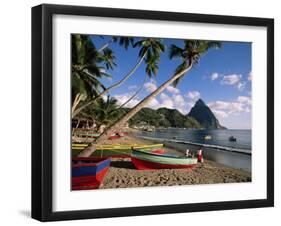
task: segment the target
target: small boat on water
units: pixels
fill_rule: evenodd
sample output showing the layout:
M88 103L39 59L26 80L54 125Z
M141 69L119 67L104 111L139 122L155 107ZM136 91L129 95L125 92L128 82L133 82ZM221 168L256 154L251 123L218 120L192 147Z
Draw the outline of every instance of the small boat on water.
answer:
M211 140L212 138L212 136L210 135L205 135L204 138L204 140Z
M166 154L160 154L148 152L141 150L134 150L136 149L132 150L131 159L132 163L134 164L137 169L141 170L162 169L183 168L192 168L196 166L197 165L198 159L185 156L178 156Z
M110 159L108 158L100 158L100 159L89 157L73 157L72 160L72 190L84 190L97 189L101 185L102 181L108 170L110 165Z
M237 140L234 136L230 136L229 139L230 142L236 142Z

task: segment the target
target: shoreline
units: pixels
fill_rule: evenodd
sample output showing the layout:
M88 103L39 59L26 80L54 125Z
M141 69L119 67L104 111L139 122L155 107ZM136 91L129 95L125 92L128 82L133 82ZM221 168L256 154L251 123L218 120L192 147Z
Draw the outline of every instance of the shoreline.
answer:
M120 159L111 159L111 165L107 174L105 177L100 189L119 188L148 187L146 186L164 186L187 185L204 184L227 183L232 183L251 182L251 173L241 170L232 168L213 161L204 159L204 163L198 163L197 167L193 169L170 169L148 170L136 170L133 164L130 160L130 158ZM134 133L130 133L129 135L113 141L109 140L102 144L128 144L132 143L137 144L152 144L156 142L136 137ZM164 146L164 148L166 153L171 153L180 155L184 155L183 153L173 148Z
M133 135L137 137L146 140L150 140L160 142L172 142L189 145L193 145L207 147L214 148L218 149L232 152L237 153L241 153L249 155L251 155L251 150L249 149L245 149L228 147L224 146L211 144L199 143L188 141L181 140L175 139L160 138L147 136L135 134Z
M160 138L148 137L136 135L137 137L154 142L163 142L165 146L176 149L182 153L185 153L185 150L188 149L192 151L196 151L202 148L203 152L203 155L206 159L214 161L214 162L222 164L229 167L239 169L251 173L251 153L231 150L226 147L217 146L205 144L200 144L191 142L174 140L172 139L164 139Z

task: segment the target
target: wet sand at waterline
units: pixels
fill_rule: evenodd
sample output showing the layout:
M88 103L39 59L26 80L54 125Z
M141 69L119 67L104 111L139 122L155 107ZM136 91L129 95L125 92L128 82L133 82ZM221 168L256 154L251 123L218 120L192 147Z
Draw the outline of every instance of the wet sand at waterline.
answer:
M168 186L179 185L202 184L224 183L251 182L251 174L237 169L230 168L212 161L204 160L204 163L198 163L196 168L190 169L171 169L149 170L136 170L129 157L124 159L111 159L111 165L107 174L104 179L103 183L100 188L102 189L111 188L145 187L146 186ZM105 144L152 144L152 142L131 136L126 136L116 140L108 140ZM167 153L176 153L181 155L183 154L171 148L164 148Z

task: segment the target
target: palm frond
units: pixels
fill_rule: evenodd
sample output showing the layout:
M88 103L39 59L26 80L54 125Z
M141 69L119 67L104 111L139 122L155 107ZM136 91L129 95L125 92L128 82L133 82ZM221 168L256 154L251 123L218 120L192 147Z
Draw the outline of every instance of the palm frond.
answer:
M179 58L183 56L183 54L184 50L181 48L173 44L172 44L169 49L169 51L168 55L170 59L177 58Z
M116 57L115 56L113 51L109 48L105 48L103 51L103 55L102 56L103 62L105 65L107 69L111 69L111 70L116 66L118 65L115 62Z
M121 46L125 46L123 47L127 50L129 46L134 46L134 38L130 37L119 37L119 45Z

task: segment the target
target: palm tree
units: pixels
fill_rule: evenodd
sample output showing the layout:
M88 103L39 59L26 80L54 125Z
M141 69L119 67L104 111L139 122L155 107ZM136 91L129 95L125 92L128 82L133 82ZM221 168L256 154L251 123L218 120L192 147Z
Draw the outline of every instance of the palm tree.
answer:
M119 106L119 109L123 108L123 107L136 97L142 90L144 86L145 82L146 83L148 76L145 76L145 78L143 82L132 96L127 100Z
M104 89L106 88L100 83L99 79L104 76L109 77L104 68L100 66L100 63L104 63L107 68L112 68L116 65L114 61L115 58L112 51L109 49L105 49L102 54L98 53L94 45L88 36L84 35L73 35L72 38L72 116L80 102L86 100L87 97L97 96L99 93L101 88Z
M134 38L132 37L126 37L122 36L118 37L119 36L112 36L112 38L101 47L98 50L98 52L101 52L108 47L111 43L118 42L120 46L123 46L127 51L127 49L131 44L133 47L134 43ZM102 37L103 39L103 36Z
M103 98L99 98L92 107L91 114L97 126L97 128L98 132L102 132L101 130L102 126L107 126L112 123L115 119L119 117L119 113L118 109L117 100L114 98L110 98L109 95L105 101Z
M176 68L175 72L168 80L158 87L155 91L150 94L133 108L114 124L106 129L96 141L96 143L101 143L105 141L111 134L119 130L125 123L145 106L159 94L164 90L170 85L172 84L176 85L185 74L191 70L193 66L197 64L202 56L204 54L211 48L220 48L221 44L220 42L208 41L184 40L184 48L181 48L175 45L171 46L169 55L171 59L174 58L181 58L181 64ZM88 147L82 152L78 155L86 157L91 155L95 150L95 144Z
M116 59L116 58L113 51L111 49L107 48L102 51L102 53L101 58L107 70L111 69L112 70L113 68L117 66L117 65L114 60Z
M131 77L144 60L146 64L146 71L149 76L153 75L151 74L156 74L158 70L158 63L160 59L160 55L165 49L164 45L161 42L163 41L160 39L150 38L146 38L140 40L133 45L135 47L140 47L139 56L139 60L135 66L131 69L131 71L120 80L106 89L93 99L88 102L75 110L72 115L72 117L74 117L80 112L86 108L94 103L97 98L101 97L106 94L113 89L118 87ZM125 41L127 39L119 39L124 41L120 41L121 44L125 45L125 49L126 47L130 41Z

